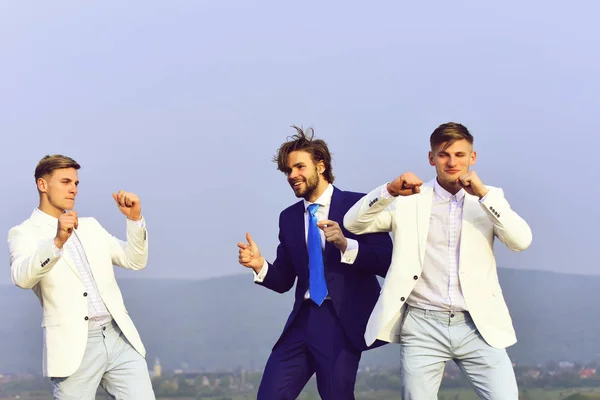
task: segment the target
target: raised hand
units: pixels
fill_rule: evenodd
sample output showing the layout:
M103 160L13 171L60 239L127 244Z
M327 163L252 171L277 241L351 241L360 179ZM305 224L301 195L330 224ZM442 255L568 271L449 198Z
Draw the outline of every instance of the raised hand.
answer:
M400 196L409 196L420 192L420 187L423 183L423 181L417 177L414 173L410 172L406 172L396 178L391 182L387 184L387 189L390 194L395 197Z
M489 190L483 183L476 173L475 171L471 171L463 175L458 178L457 183L469 194L477 196L481 199L487 194Z
M258 247L251 237L250 233L246 233L246 237L247 243L240 242L238 243L239 253L239 263L247 268L251 268L258 274L262 268L264 264L265 260L262 256Z
M70 237L72 235L73 229L78 229L78 217L76 211L72 211L61 214L58 219L57 230L54 242L57 248L61 249Z
M139 197L133 193L127 192L121 190L117 193L113 193L112 195L120 210L127 218L136 221L140 220L142 218L141 213L141 205Z
M342 252L342 253L346 251L347 245L347 240L344 235L339 224L337 222L330 220L322 220L317 222L317 225L324 233L326 241L331 243Z

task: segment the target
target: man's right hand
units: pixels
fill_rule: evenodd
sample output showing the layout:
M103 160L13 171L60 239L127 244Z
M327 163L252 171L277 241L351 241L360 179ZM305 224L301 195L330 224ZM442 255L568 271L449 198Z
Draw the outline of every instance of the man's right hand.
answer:
M409 196L420 192L420 186L424 183L414 173L410 172L406 172L395 179L387 185L387 189L390 194L394 197L401 196Z
M265 261L261 254L259 249L255 242L252 239L249 233L246 233L246 237L247 243L240 242L238 243L239 251L239 263L247 268L251 268L258 274L262 268Z
M74 229L78 229L78 219L76 211L71 211L61 214L58 219L57 232L55 237L54 242L57 248L61 249L70 237Z

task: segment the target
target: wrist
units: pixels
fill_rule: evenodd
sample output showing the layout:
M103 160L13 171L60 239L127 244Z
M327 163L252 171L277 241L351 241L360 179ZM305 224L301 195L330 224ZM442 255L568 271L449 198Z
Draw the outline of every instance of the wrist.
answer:
M142 219L142 215L141 214L137 216L128 216L127 218L131 220L136 222L141 220Z
M488 188L484 186L483 190L478 194L478 196L480 200L484 198L489 192L489 190Z
M264 266L264 264L265 262L263 257L261 257L261 261L260 266L256 267L252 267L252 268L257 275L258 275Z
M55 246L59 249L63 249L62 248L64 244L58 237L56 237L54 238L54 242Z
M398 193L394 191L391 187L391 183L388 183L386 187L386 189L391 196L396 197L398 196Z

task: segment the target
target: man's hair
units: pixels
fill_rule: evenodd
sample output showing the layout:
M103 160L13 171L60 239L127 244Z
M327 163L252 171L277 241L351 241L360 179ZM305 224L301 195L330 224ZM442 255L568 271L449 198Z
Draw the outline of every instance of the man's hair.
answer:
M53 155L47 155L42 158L38 163L36 167L34 175L36 182L40 178L50 175L57 169L69 168L73 168L79 171L80 165L76 161L69 157L58 154Z
M445 150L455 142L463 139L468 141L472 146L474 139L473 137L465 126L459 123L451 122L441 124L441 125L434 130L430 137L431 150L435 150L435 147L443 143L447 143L442 150Z
M292 125L292 128L296 129L296 134L292 135L288 140L281 145L272 160L277 164L277 169L287 175L291 172L287 162L290 153L296 151L304 151L310 154L313 162L316 164L321 160L326 168L323 174L326 182L333 183L335 178L332 171L331 158L331 154L325 141L318 139L314 139L314 128L308 128L305 133L302 128Z

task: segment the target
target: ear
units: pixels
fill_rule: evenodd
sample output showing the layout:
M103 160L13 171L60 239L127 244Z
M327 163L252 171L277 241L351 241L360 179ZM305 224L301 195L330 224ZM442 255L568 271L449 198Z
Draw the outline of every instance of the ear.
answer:
M470 166L471 166L475 165L476 161L476 157L477 155L476 151L472 151L471 155L471 159L469 165Z
M431 166L434 166L435 165L434 160L434 155L432 151L429 151L428 156L429 162Z
M317 163L317 170L319 174L323 174L326 170L326 168L324 162L322 160Z
M37 187L39 192L44 193L48 192L47 191L47 182L42 178L38 178L37 183Z

